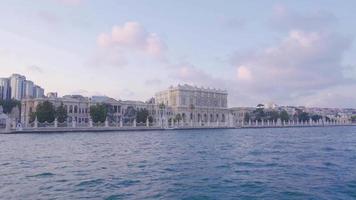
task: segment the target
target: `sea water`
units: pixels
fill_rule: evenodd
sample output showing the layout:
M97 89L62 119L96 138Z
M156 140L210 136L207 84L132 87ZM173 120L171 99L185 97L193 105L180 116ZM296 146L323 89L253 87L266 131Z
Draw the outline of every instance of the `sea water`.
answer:
M327 127L323 128L289 128L197 130L128 132L121 132L24 134L0 135L0 199L172 199L356 199L356 127Z

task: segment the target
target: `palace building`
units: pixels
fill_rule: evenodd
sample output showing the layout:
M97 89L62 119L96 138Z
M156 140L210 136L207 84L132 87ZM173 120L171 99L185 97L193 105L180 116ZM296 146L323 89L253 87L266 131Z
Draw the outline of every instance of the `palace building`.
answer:
M159 92L155 94L155 102L160 108L166 111L162 114L156 116L162 119L157 119L158 121L175 119L181 121L185 124L193 123L198 123L203 125L207 125L211 123L227 122L228 118L229 111L227 106L227 95L228 95L226 90L214 89L193 86L185 84L186 85L179 85L175 87L172 86L166 90Z

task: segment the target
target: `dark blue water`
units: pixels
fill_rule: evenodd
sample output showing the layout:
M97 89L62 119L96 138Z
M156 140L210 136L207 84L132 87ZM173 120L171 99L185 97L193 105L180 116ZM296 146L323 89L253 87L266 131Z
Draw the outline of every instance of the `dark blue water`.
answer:
M0 135L0 199L78 199L82 198L95 199L288 199L356 199L356 127L263 129L223 130L162 131L152 132L73 133L59 134L34 134Z

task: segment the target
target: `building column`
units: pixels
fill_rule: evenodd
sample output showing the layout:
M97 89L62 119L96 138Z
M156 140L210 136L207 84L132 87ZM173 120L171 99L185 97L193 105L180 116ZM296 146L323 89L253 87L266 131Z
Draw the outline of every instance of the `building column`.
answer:
M36 115L34 123L34 128L38 128L38 120Z
M146 123L146 127L147 127L151 126L149 124L149 118L147 116Z
M10 132L11 128L11 122L10 118L6 118L6 123L5 121L6 125L5 130L6 132Z
M107 118L106 117L105 123L105 127L109 127L109 123Z
M91 118L89 118L89 127L92 128L93 126L93 122Z
M72 120L72 128L76 128L76 122L74 118Z

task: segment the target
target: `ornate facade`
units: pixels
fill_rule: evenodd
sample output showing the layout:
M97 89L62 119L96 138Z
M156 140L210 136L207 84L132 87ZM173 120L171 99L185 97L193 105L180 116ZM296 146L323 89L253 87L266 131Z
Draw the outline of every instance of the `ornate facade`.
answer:
M220 122L225 123L228 121L228 117L229 111L227 107L227 91L224 90L196 87L188 85L179 85L175 87L170 87L169 89L156 93L155 98L156 103L158 112L162 112L156 116L158 121L165 120L172 120L181 121L185 124L194 123L198 123L202 125L207 125L211 123L218 123Z
M110 112L108 115L108 121L111 123L120 123L120 121L128 122L132 123L133 121L132 116L128 116L128 114L132 109L136 111L142 109L147 109L152 117L155 113L153 104L139 101L125 101L117 100L104 96L94 96L90 98L79 95L65 95L67 96L60 97L52 96L44 98L26 99L22 100L21 121L24 126L28 126L30 119L31 112L35 112L38 104L48 100L50 102L56 107L60 106L63 103L68 115L67 122L76 121L78 125L83 124L89 123L90 117L90 106L97 104L103 104L107 105Z

